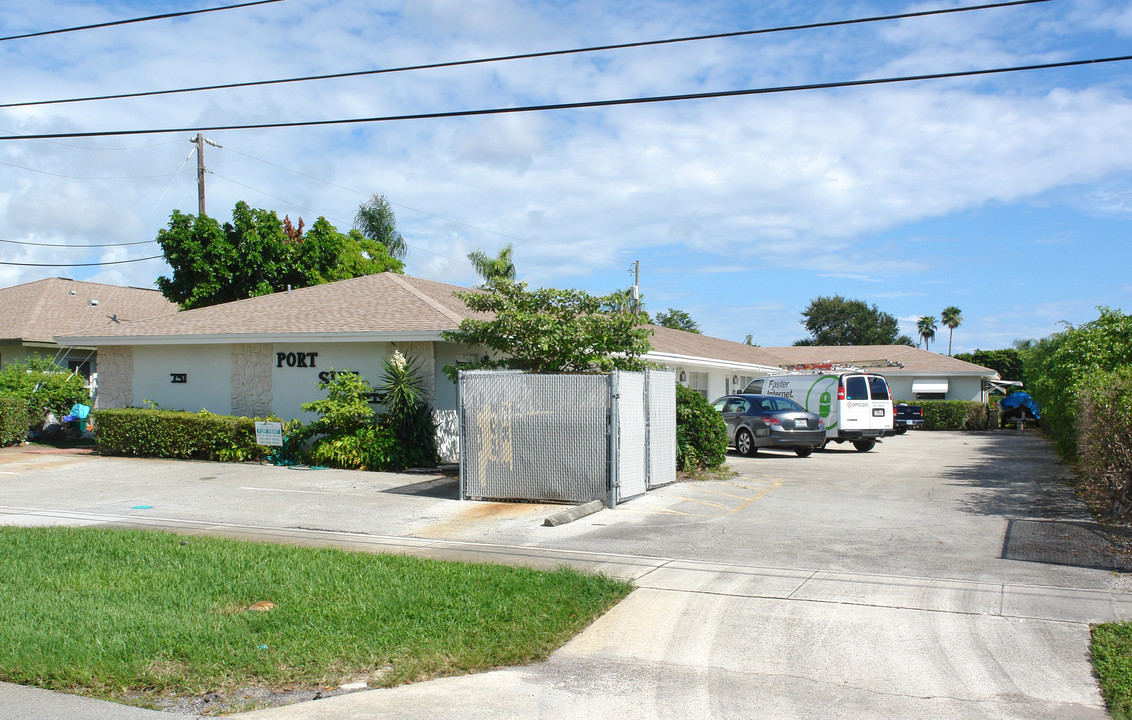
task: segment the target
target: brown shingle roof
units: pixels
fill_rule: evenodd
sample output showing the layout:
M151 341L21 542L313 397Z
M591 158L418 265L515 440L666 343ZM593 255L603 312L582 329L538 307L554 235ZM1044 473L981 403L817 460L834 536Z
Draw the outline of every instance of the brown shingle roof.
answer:
M141 340L163 338L193 338L225 336L248 337L299 335L349 335L383 333L429 333L457 329L462 318L474 316L452 293L464 288L387 272L195 309L168 316L83 334L73 339L135 338Z
M650 343L655 352L757 365L778 366L782 361L760 348L708 336L657 326L648 326L653 332Z
M156 290L111 285L60 278L48 278L38 281L0 289L0 338L34 342L52 342L55 336L80 332L100 332L132 321L175 313L178 307L167 300ZM96 306L91 305L92 300L98 301Z
M392 273L382 273L222 304L131 323L123 323L74 335L69 340L95 344L96 339L131 344L126 340L149 341L178 338L188 341L203 338L277 337L289 335L350 336L402 333L432 334L457 329L463 318L487 316L469 311L453 292L467 292L468 288ZM885 372L917 372L995 374L986 368L908 346L806 346L763 348L663 327L649 326L654 331L649 343L657 353L773 367L803 363L890 360L904 364L903 370L888 367Z
M898 367L882 368L882 373L921 373L974 374L992 376L997 375L993 370L944 355L905 345L875 345L871 346L799 346L763 348L769 355L780 358L779 365L832 362L859 363L870 361L889 361L902 364L903 368Z

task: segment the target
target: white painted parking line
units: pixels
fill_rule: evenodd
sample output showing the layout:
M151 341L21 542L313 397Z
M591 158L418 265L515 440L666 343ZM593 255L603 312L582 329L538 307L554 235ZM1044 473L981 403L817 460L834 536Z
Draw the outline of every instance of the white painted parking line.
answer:
M327 491L313 491L289 489L240 486L241 490L274 492L307 494L334 495L342 495L342 493Z

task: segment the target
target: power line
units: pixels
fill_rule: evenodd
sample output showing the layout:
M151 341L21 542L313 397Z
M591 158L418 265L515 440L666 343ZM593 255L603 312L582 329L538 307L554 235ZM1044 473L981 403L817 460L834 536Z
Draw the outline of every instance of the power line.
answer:
M211 132L229 130L274 129L373 123L395 121L442 119L563 110L583 109L710 99L829 89L859 87L922 81L974 77L1028 71L1074 67L1132 60L1132 55L988 69L834 82L648 97L470 110L341 119L228 125L38 134L15 136L0 136L0 141L88 137L100 137L191 132Z
M0 243L4 243L29 246L58 248L79 249L109 247L121 247L155 243L155 240L120 243L92 244L77 245L41 243L0 239Z
M31 267L87 267L113 265L141 262L157 259L164 259L163 255L128 260L99 262L91 263L20 263L16 262L0 261L0 265Z
M31 172L61 178L79 180L124 180L147 179L157 179L175 176L177 174L168 174L144 176L72 176L45 171L0 161L0 165L6 166Z
M29 33L4 37L0 37L0 42L74 32L78 31L124 25L162 19L166 19L247 7L284 1L282 0L255 0L257 1L205 9L161 14L122 20Z
M673 38L529 53L360 71L356 71L279 79L187 87L183 88L36 101L0 103L0 108L18 107L146 97L164 95L346 78L463 66L607 51L707 40L833 27L912 18L1049 2L1051 0L1012 0L1005 2L833 21Z

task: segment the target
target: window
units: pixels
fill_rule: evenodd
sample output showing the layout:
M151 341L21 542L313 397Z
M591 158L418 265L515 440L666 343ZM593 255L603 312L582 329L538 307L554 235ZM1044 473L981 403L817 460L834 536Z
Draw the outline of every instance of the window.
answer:
M739 391L746 392L747 386L755 379L750 376L739 376L739 382L738 386ZM757 389L750 391L756 394L761 392L761 382Z
M89 381L91 373L90 361L80 361L70 360L68 363L68 369L73 372L76 371Z
M916 393L916 400L946 400L946 393Z
M845 378L844 382L846 393L846 400L869 400L868 387L868 383L866 377L857 375Z
M869 376L868 379L870 393L873 400L886 400L890 399L888 386L884 378L879 376Z
M708 396L708 387L709 375L705 372L688 372L688 387L702 395L706 400Z
M788 398L782 397L775 397L773 400L774 411L783 412L788 412L805 411L798 403Z

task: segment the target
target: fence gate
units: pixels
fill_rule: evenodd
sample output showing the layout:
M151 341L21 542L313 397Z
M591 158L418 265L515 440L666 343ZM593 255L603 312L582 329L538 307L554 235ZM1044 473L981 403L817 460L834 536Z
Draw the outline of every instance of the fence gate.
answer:
M600 498L608 507L675 479L675 375L669 371L617 372L606 375L541 375L510 371L463 371L459 376L460 493L462 499L526 500L581 503Z
M646 401L648 424L648 490L676 481L676 384L674 371L645 370Z

